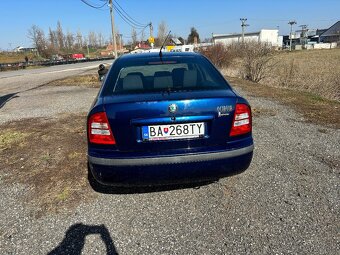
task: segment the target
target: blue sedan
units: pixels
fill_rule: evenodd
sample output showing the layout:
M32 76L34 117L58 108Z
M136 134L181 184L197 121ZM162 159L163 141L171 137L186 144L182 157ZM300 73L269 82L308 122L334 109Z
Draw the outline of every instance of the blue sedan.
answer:
M90 172L97 181L102 184L117 186L142 185L153 185L216 180L229 174L247 169L251 162L253 153L252 124L251 109L247 101L236 93L212 63L204 56L194 53L144 53L142 54L131 54L122 56L113 63L89 112L87 121L88 159Z

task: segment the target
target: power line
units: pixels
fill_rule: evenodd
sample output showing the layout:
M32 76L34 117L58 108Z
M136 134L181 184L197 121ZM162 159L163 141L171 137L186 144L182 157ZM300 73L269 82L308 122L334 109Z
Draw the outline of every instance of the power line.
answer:
M144 26L134 24L128 17L126 17L114 4L113 7L117 12L120 17L130 26L136 29L142 29L143 27Z
M112 7L116 10L119 16L130 26L136 29L144 29L146 25L147 26L150 24L143 24L137 21L128 14L121 6L116 0L113 1L117 4L116 5L112 3ZM84 3L92 8L99 10L104 10L103 7L105 7L107 5L109 1L107 0L99 0L99 1L104 3L101 5L95 5L86 0L80 0Z
M130 17L130 20L134 22L134 24L142 26L144 26L146 25L137 21L128 14L121 6L116 0L114 0L114 1L122 11L126 14L129 19Z
M99 1L104 2L104 4L99 6L96 6L91 3L90 3L85 0L81 0L82 2L91 7L95 9L102 9L106 4L107 6L108 0L101 0Z
M145 29L145 28L149 26L151 24L147 24L143 29L142 27L142 31L141 29L137 34L136 32L136 36L140 35ZM132 39L132 36L122 36L127 39Z

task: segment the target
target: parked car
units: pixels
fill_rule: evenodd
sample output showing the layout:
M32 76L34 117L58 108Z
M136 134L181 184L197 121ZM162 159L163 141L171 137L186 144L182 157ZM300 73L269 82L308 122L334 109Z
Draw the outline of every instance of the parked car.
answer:
M191 53L152 53L123 55L114 62L106 76L98 95L89 111L87 120L88 160L90 172L98 182L114 186L149 185L216 180L233 172L247 169L252 159L253 149L251 109L247 101L236 93L220 73L207 58L199 54Z

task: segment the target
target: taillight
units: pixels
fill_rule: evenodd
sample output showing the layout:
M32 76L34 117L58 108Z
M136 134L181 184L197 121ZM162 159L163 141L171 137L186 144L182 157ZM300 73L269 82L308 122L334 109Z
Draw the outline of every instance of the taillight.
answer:
M235 136L245 134L251 132L252 128L251 117L251 111L249 106L245 104L236 104L234 117L231 130L230 132L230 136Z
M88 131L89 139L90 143L101 144L111 144L111 145L116 143L111 130L107 117L105 112L100 112L92 115L90 117L88 121Z

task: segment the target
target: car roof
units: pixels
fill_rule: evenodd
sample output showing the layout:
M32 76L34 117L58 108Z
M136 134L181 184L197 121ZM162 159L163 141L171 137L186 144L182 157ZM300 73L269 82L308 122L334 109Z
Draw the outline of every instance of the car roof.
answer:
M159 53L160 52L152 52L150 53L143 53L129 54L125 54L119 57L117 60L122 61L126 61L139 60L156 58L160 58ZM197 53L191 52L162 52L162 59L167 59L175 57L175 58L180 57L198 57L202 55Z

